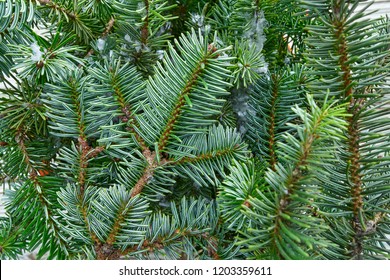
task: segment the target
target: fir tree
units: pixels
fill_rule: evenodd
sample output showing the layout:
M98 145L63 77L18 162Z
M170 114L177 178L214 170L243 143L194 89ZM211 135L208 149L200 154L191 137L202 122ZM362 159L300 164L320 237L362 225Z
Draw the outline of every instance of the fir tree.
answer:
M0 75L2 84L0 104L0 177L11 185L5 198L6 217L0 217L0 255L2 259L15 259L24 251L38 250L38 258L59 259L390 259L390 152L388 80L389 58L389 23L388 19L368 20L365 11L369 5L357 0L241 0L194 1L146 0L0 0Z

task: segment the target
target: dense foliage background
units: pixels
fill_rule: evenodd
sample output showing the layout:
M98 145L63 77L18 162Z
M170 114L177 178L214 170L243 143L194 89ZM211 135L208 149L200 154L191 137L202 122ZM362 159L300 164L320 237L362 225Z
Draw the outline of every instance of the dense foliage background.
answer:
M0 177L11 185L7 194L6 217L0 219L0 255L2 259L17 258L24 251L38 250L38 258L67 259L389 259L390 135L388 84L390 28L388 19L371 20L364 16L370 4L354 0L313 0L309 1L265 0L217 0L213 1L171 0L0 0L0 75L3 86L0 102Z

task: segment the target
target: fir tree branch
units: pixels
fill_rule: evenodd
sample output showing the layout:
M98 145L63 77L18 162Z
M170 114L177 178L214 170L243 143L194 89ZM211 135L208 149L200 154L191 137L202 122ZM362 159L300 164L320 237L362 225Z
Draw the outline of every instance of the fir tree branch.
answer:
M323 120L327 115L328 111L324 111L315 120L315 121L310 128L310 131L306 131L307 134L302 144L302 148L300 152L299 158L292 170L288 175L287 180L283 184L287 189L284 194L280 197L279 202L277 205L276 210L274 221L273 235L274 237L273 241L273 245L277 252L279 257L283 259L283 254L280 252L278 244L276 242L276 237L279 236L281 228L280 228L283 223L284 217L283 217L291 201L291 197L295 195L295 192L299 185L301 179L304 178L302 171L308 164L308 156L312 153L313 149L313 144L315 140L319 138L317 132Z
M253 158L249 160L240 162L235 160L230 168L230 173L218 188L218 194L217 201L220 208L220 213L224 226L230 230L238 232L245 228L250 220L248 216L244 212L253 208L251 201L254 198L259 197L259 193L264 187L265 183L264 176L266 167L263 163L257 164Z
M326 157L330 150L324 150L322 145L341 138L346 127L346 122L342 119L345 115L344 106L332 106L336 103L329 104L326 99L322 108L315 103L312 96L307 97L311 108L310 113L296 105L293 110L303 123L290 126L297 128L295 133L285 133L285 142L279 142L280 153L283 158L288 159L291 164L286 166L278 162L275 171L269 169L266 173L266 180L269 187L265 187L265 192L258 191L259 198L251 197L249 201L252 207L247 210L252 222L254 217L259 220L258 226L244 234L250 239L245 239L240 244L248 246L249 250L255 250L264 257L288 259L306 259L314 253L320 256L320 252L313 251L314 247L329 246L328 241L321 236L327 228L322 217L308 214L308 209L314 205L318 195L315 181L326 173L318 166L331 164L333 160L331 156ZM251 240L252 245L245 245L245 240Z
M115 247L114 244L116 240L116 237L120 231L125 220L124 211L129 211L127 205L132 197L131 195L128 200L122 202L118 209L116 214L114 223L111 227L111 230L106 239L104 243L100 242L95 242L95 249L96 255L98 260L111 259L119 259L121 255L121 250Z
M114 224L110 233L109 234L105 243L109 245L113 245L114 241L115 243L116 236L118 233L121 227L121 224L124 222L125 218L123 214L122 216L122 212L126 209L126 204L122 204L118 211L118 213L119 213L115 220Z
M305 75L305 67L299 63L279 69L275 69L268 73L258 79L249 92L250 97L249 100L248 121L246 125L248 132L244 136L249 140L255 155L271 169L275 170L277 162L284 159L278 159L277 147L278 143L284 141L281 138L282 132L290 130L285 124L297 118L291 108L297 104L300 106L305 106L304 95L306 91L304 87Z
M194 181L198 185L206 187L212 185L216 186L220 183L217 174L225 176L226 169L230 167L232 159L243 160L245 161L248 157L247 145L242 141L241 136L236 130L225 128L222 126L214 126L209 129L208 134L202 135L203 134L194 135L181 143L183 146L175 150L168 150L168 154L172 156L166 163L168 168L171 168L174 173L181 177L186 176Z
M72 77L69 82L71 89L71 97L74 105L77 121L78 135L78 141L77 145L79 153L78 172L77 179L79 190L79 197L80 206L79 204L80 211L82 215L85 226L87 228L92 240L95 242L100 242L96 235L91 231L88 219L88 204L83 204L86 186L86 182L87 170L89 164L89 160L95 157L104 150L104 146L100 146L93 148L88 144L87 137L85 129L86 127L85 118L83 114L82 105L80 99L83 98L78 88L77 83Z
M96 235L91 229L88 218L88 202L81 204L84 200L85 191L86 185L86 180L87 170L89 163L89 159L96 157L100 153L104 150L104 146L99 146L95 148L90 147L85 137L84 130L80 129L80 135L78 139L78 145L81 152L79 159L78 185L80 191L79 193L80 211L82 215L85 226L89 233L91 238L96 244L100 245L101 243Z
M122 148L120 154L124 154L131 153L138 145L141 149L141 152L148 148L145 139L139 134L138 130L140 126L137 117L140 111L140 106L139 102L146 97L144 90L145 83L140 74L135 67L131 66L127 63L123 64L122 59L113 59L100 64L96 64L97 67L90 68L89 73L93 78L90 89L98 96L111 95L101 99L96 99L91 103L95 106L103 108L112 108L111 113L107 115L106 113L99 113L105 124L103 130L107 132L111 137L99 139L99 142L108 147L112 144L120 142ZM114 156L116 158L122 157L117 152ZM109 124L112 119L113 123Z
M313 130L309 132L308 137L304 140L306 140L302 145L302 150L298 161L295 165L285 184L288 188L287 193L282 196L279 203L280 207L277 212L283 212L289 204L290 198L294 193L297 184L304 175L302 174L302 170L308 163L308 157L312 150L312 146L314 141L319 137L316 133L322 120L325 115L319 117L314 124Z
M144 113L137 116L140 124L139 132L147 142L149 146L154 146L158 156L170 149L170 144L175 144L187 135L203 133L207 128L216 123L215 115L220 113L228 93L225 88L232 85L226 81L231 78L228 68L231 58L227 56L220 58L221 54L228 51L231 47L217 49L213 43L207 43L208 39L198 30L198 35L193 29L192 32L182 36L175 43L177 50L170 44L167 54L163 59L162 64L158 63L155 69L156 74L149 79L145 90L149 101L144 105Z
M145 219L150 213L149 209L149 204L143 197L132 197L127 189L122 186L114 186L107 189L103 189L99 191L98 200L92 203L90 217L91 223L91 227L100 239L100 242L95 242L94 246L97 259L116 259L120 257L122 251L130 246L141 243L145 237L145 230L148 226Z
M164 165L170 166L181 165L199 165L199 168L204 168L209 167L210 162L215 162L216 166L214 168L223 173L223 169L229 161L231 157L235 157L240 158L241 153L246 153L246 147L242 142L239 134L230 129L225 129L221 126L217 127L213 127L210 132L213 136L205 143L203 145L208 147L206 153L205 151L192 157L183 157L175 160L173 159L169 161L165 158L157 159L156 151L151 151L149 148L143 151L143 155L146 161L147 165L132 189L129 199L133 198L140 194L153 176L157 168L158 168ZM124 216L117 216L106 241L109 246L114 244L118 233L123 225L123 220ZM107 249L107 254L102 253L103 247L97 247L97 250L101 250L97 254L101 257L108 258L113 254L118 255ZM199 135L191 140L196 142L200 139L206 140ZM214 137L218 139L221 143L215 144ZM212 255L217 258L216 251ZM212 252L212 245L208 250ZM187 143L188 146L193 146L189 143ZM207 172L214 172L212 169ZM215 149L220 146L220 150Z
M371 248L377 248L386 246L379 236L383 237L384 232L378 232L374 238L365 238L365 229L368 222L376 212L388 207L388 203L381 199L386 195L378 187L388 184L389 178L387 160L383 160L380 155L386 155L388 143L383 141L388 136L388 127L384 125L387 121L385 115L388 100L384 96L386 79L383 75L383 62L388 53L384 52L388 45L388 34L382 33L374 26L378 24L377 20L365 18L365 12L372 3L365 5L355 1L328 1L314 0L304 4L309 10L319 14L320 23L309 26L309 37L307 41L312 50L308 50L308 65L315 69L312 74L319 77L311 83L313 91L323 95L330 93L346 104L345 112L349 113L343 118L347 122L346 139L340 143L340 152L339 162L333 167L329 167L330 175L323 182L326 201L323 208L330 216L326 218L332 229L327 233L338 248L325 253L329 257L360 259L365 258L378 258L379 253L371 251ZM348 233L348 243L343 239ZM335 210L340 215L332 215ZM379 199L373 199L377 194ZM334 201L339 201L338 207ZM322 44L318 49L318 44Z
M171 112L171 114L160 137L158 141L158 147L159 151L163 151L167 144L170 136L173 130L175 125L179 118L182 110L186 103L186 99L188 99L191 91L198 81L199 77L207 66L209 62L208 60L217 56L213 53L217 50L212 44L210 44L207 51L204 55L200 61L198 61L196 66L193 71L186 79L186 83L184 87L181 91L179 95L175 106Z
M0 257L3 261L5 255L10 259L17 259L22 253L22 248L19 246L25 243L23 237L22 232L22 228L17 225L13 224L11 219L0 219Z
M106 14L97 15L84 10L81 5L76 1L52 1L42 1L41 6L48 10L49 15L56 21L60 24L64 25L66 31L76 34L78 43L81 43L88 47L89 47L92 40L95 40L98 35L106 32L110 27L111 22L109 19L109 14L107 18ZM106 31L105 30L104 21L109 21Z
M192 250L192 245L188 248L184 245L192 240L200 243L201 250L206 253L211 257L218 258L217 250L218 246L218 238L212 234L217 226L214 214L216 210L213 204L205 200L188 199L183 198L179 207L172 203L172 216L168 216L159 212L148 218L144 222L149 229L143 239L132 246L127 246L123 248L114 247L115 240L123 225L126 208L129 198L126 198L125 201L121 202L115 216L116 222L110 226L111 230L107 240L106 245L94 247L99 251L97 254L100 259L114 259L134 253L139 252L140 254L153 253L158 257L158 252L162 250L167 252L172 250L172 255L177 255L181 253L200 254L200 250ZM201 240L206 241L206 244L204 244Z
M346 100L349 100L349 106L347 110L351 116L347 118L348 126L348 150L350 154L349 163L350 163L348 176L351 186L351 190L353 205L353 219L352 224L355 231L355 238L354 247L352 251L353 256L357 257L361 255L363 250L362 244L363 240L361 237L363 232L362 226L360 221L359 214L363 209L362 188L362 176L359 172L360 166L359 127L355 116L358 115L360 110L358 105L363 103L364 99L355 100L353 95L352 74L349 63L348 45L346 39L346 30L344 15L341 14L341 1L337 1L333 6L333 18L332 16L333 23L336 29L335 36L338 43L337 50L339 57L339 64L341 68L344 96Z
M60 228L58 224L53 219L54 215L52 212L50 205L45 197L44 192L44 188L40 183L36 176L34 179L33 177L33 183L37 193L39 197L39 200L43 208L45 208L47 212L47 216L46 220L48 224L49 223L53 230L53 232L57 240L62 246L63 247L68 247L67 243L59 233L60 232Z

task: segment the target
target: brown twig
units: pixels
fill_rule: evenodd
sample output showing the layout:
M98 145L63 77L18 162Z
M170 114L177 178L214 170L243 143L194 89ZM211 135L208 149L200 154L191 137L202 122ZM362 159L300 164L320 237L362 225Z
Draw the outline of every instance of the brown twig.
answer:
M7 142L1 141L0 142L0 147L4 147L9 145Z
M107 24L105 29L101 36L102 38L107 37L109 33L110 33L113 28L115 23L115 19L113 17L109 20L108 24Z

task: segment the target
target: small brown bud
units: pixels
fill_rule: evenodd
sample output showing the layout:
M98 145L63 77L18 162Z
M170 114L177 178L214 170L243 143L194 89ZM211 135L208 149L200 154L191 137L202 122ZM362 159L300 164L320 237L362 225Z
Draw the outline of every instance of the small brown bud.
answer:
M38 61L36 64L36 67L40 69L43 68L44 64L45 63L41 60L42 61Z
M8 143L6 142L0 141L0 147L3 147L8 145Z

